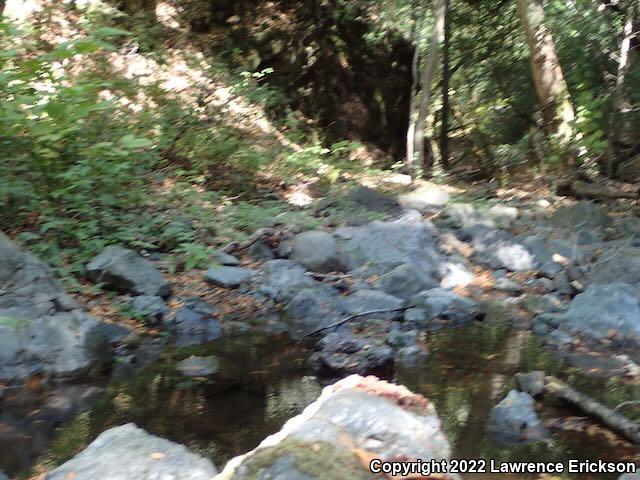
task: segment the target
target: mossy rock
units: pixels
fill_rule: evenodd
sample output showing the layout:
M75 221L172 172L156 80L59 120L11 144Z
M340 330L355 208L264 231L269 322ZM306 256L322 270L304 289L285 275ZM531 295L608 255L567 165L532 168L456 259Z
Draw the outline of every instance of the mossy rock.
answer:
M258 449L249 457L240 466L229 479L241 480L258 480L264 478L283 478L309 479L364 480L377 478L366 469L364 465L350 448L342 448L326 442L303 442L298 440L287 438L276 446Z

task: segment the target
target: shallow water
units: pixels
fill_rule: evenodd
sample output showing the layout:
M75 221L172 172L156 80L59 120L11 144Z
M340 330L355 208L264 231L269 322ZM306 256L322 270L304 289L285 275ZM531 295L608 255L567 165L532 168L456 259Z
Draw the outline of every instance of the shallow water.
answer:
M150 432L183 444L210 458L219 466L234 456L254 448L264 437L277 431L287 419L297 414L320 394L321 387L306 369L307 350L283 336L270 337L243 335L200 347L168 352L134 379L113 382L89 411L73 416L70 409L77 408L82 390L60 393L59 397L74 399L71 403L58 400L57 418L41 406L44 397L51 399L51 393L28 394L16 403L6 402L0 416L0 469L22 478L45 471L73 456L107 428L132 421ZM429 397L435 404L454 449L454 457L506 460L565 461L569 459L640 460L639 451L608 432L587 421L571 417L577 414L554 405L545 405L542 416L546 420L563 419L564 429L553 428L554 436L551 442L508 448L497 446L486 432L486 421L492 407L514 386L513 377L516 372L541 369L554 374L611 406L638 395L639 388L618 383L611 379L587 377L542 349L527 331L514 329L508 321L491 319L462 328L446 330L425 334L430 356L416 368L397 368L393 380ZM175 363L193 354L217 356L220 360L220 373L211 381L188 380L176 371ZM602 476L567 476L561 478L617 478ZM499 475L503 479L537 477ZM495 478L490 474L464 478Z

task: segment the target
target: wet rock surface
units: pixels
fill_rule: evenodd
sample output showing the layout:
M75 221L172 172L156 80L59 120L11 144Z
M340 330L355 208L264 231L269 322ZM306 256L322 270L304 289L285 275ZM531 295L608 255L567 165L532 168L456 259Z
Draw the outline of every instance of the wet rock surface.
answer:
M149 434L132 424L113 428L103 433L83 451L72 459L44 476L45 480L67 480L71 478L78 480L112 479L127 478L142 480L155 480L169 478L176 480L211 480L217 473L215 466L208 460L188 451L186 447Z
M95 361L95 356L102 353L104 345L92 345L91 336L98 324L97 320L83 311L75 300L66 294L50 268L37 258L21 249L0 232L0 379L17 380L36 374L60 376L70 376L86 373Z
M266 439L254 450L229 462L220 474L220 479L279 478L308 478L312 479L339 478L376 478L354 454L358 451L366 451L383 460L401 459L448 459L451 453L449 445L434 408L428 400L401 387L380 381L373 377L362 377L354 375L324 389L320 397L299 416L292 419L276 434Z
M508 393L507 397L497 404L491 412L489 420L489 429L494 439L500 444L509 445L527 443L544 440L549 436L549 433L543 425L534 409L534 399L527 393L513 390Z

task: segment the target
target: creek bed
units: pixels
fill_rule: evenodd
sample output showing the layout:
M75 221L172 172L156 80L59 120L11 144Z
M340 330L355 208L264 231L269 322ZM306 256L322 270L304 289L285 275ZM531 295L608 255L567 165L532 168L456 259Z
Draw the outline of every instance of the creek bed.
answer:
M4 407L0 412L0 469L17 478L28 478L63 462L77 453L107 428L131 421L152 433L182 444L222 465L232 457L252 449L266 436L279 430L286 420L299 413L318 396L322 387L307 369L308 350L285 336L258 336L243 334L202 346L166 351L155 363L133 378L111 381L89 410L73 415L87 389L71 384L53 392L16 392L4 400ZM638 398L639 388L603 377L586 376L563 360L542 349L528 331L516 329L507 321L487 321L460 328L426 333L429 354L424 362L411 368L397 367L392 380L428 397L435 405L454 449L454 457L494 459L498 461L565 461L569 459L640 460L639 450L602 428L557 405L546 405L541 415L549 422L554 435L552 442L505 448L493 443L486 429L488 414L514 384L514 373L540 369L564 379L577 388L612 406L627 398ZM176 368L177 362L192 355L215 356L219 359L219 372L209 379L184 377ZM53 411L42 406L45 398L50 403L55 398ZM506 479L537 477L500 475ZM590 478L581 474L562 478ZM493 478L479 475L464 478ZM614 478L598 475L591 478Z

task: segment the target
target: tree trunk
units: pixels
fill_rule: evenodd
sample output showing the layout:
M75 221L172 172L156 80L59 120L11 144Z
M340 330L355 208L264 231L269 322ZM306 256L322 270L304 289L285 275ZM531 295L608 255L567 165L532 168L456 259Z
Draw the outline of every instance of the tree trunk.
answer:
M629 97L629 90L624 83L631 69L632 61L640 57L639 53L633 51L633 40L638 30L638 7L635 1L629 1L629 6L626 17L620 49L614 96L614 111L611 118L608 151L607 175L612 176L615 162L620 156L620 147L631 145L636 141L629 113L633 108L632 102Z
M543 116L544 129L548 138L556 138L561 151L568 148L575 136L572 122L575 118L575 114L566 82L557 55L554 41L551 33L545 25L544 9L540 0L518 0L518 8L529 48L534 83Z
M420 97L416 113L415 108L412 116L409 121L407 141L407 147L411 143L411 148L407 148L408 153L412 151L412 156L407 155L406 164L408 173L413 177L416 175L416 166L423 165L424 161L424 132L431 96L430 88L438 64L437 59L443 32L446 0L437 0L433 30L431 35L428 54L420 74Z
M444 40L443 51L443 67L442 90L441 136L440 141L440 153L442 169L449 170L449 141L448 137L449 121L449 94L450 66L450 32L451 28L450 21L450 0L445 0Z
M4 11L6 0L0 0L0 16L2 16Z

